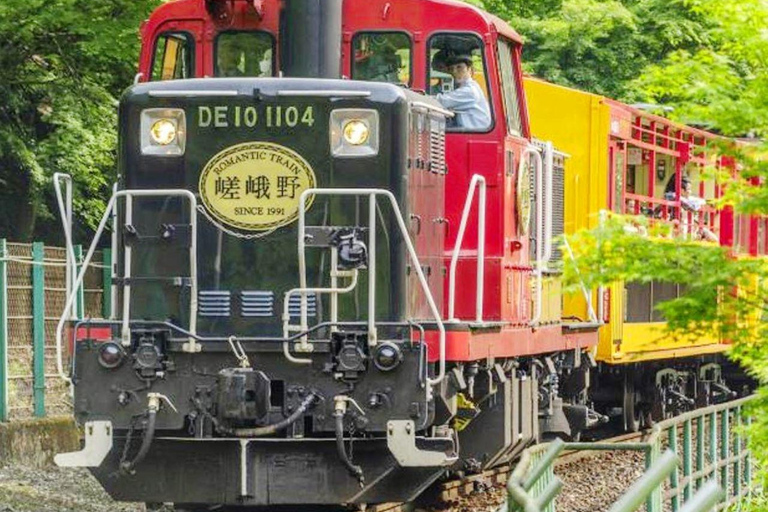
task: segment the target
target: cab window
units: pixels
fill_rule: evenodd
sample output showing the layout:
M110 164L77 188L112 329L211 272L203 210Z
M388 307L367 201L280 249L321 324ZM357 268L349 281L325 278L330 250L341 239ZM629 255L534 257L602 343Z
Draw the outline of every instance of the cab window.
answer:
M499 70L506 121L508 133L516 135L522 135L522 128L520 112L520 106L518 94L518 83L515 65L515 53L512 45L509 41L500 39L498 45L498 52Z
M193 47L194 41L190 34L182 33L163 33L156 39L151 75L150 79L153 81L162 80L168 80L189 78L194 75L193 64Z
M357 33L353 40L352 65L352 78L356 80L386 82L405 86L409 86L411 82L411 67L412 45L410 37L404 33L369 33Z
M222 77L268 77L274 75L274 39L269 33L257 31L230 31L221 33L216 37L215 48L215 76Z
M429 67L428 86L429 92L447 109L454 113L455 117L449 120L448 131L475 132L486 132L493 127L485 59L483 52L483 41L475 34L435 34L429 41L428 50Z

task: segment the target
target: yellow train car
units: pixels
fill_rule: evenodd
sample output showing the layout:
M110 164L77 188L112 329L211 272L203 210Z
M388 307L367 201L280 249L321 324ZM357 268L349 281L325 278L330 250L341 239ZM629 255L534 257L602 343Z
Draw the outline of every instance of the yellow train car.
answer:
M526 77L525 86L533 136L550 141L569 156L565 165L564 232L568 234L598 226L601 211L608 210L618 213L648 215L661 222L674 222L684 237L714 241L731 235L731 229L720 229L733 224L732 216L703 204L695 213L682 206L680 188L690 186L697 196L707 201L719 198L723 189L703 176L703 168L716 162L708 146L715 136L707 132L676 123L604 97ZM689 400L701 400L697 386L713 384L714 388L721 389L723 380L719 366L722 358L717 356L730 348L725 340L704 337L672 338L663 333L664 322L655 305L680 295L680 287L673 283L654 282L649 284L615 283L605 290L593 290L589 300L581 294L563 297L563 318L596 319L603 323L595 358L601 365L600 373L611 375L618 385L602 387L623 390L623 395L605 401L618 401L623 409L627 428L637 428L644 417L663 416ZM672 392L657 391L670 387Z

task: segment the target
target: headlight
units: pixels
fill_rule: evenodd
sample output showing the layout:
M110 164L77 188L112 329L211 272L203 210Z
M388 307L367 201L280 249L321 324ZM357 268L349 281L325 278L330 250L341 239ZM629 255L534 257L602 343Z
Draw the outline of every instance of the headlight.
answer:
M175 123L168 119L161 119L153 123L150 132L153 142L163 146L170 144L176 139L177 133L177 129Z
M368 109L336 109L331 112L330 121L330 143L333 156L340 157L357 157L376 156L379 151L379 115L376 110Z
M170 156L179 156L184 154L186 138L186 120L184 110L180 109L155 108L142 110L140 127L141 131L141 150L143 155Z
M402 360L403 356L398 346L390 342L383 342L376 348L373 359L374 364L380 371L390 371L397 367Z
M124 359L125 353L122 347L117 343L109 341L101 345L98 352L98 360L101 366L108 369L114 369L121 365Z
M352 120L345 123L343 130L343 135L346 142L353 145L358 146L364 144L368 141L370 133L368 126L365 122L358 120Z

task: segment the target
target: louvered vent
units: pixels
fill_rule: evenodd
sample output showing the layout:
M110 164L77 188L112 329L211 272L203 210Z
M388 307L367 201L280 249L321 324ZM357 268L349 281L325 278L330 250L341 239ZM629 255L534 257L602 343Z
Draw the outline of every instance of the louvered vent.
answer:
M270 291L241 291L241 316L246 317L266 318L274 316L274 292Z
M537 182L536 178L535 165L530 156L527 162L529 171L529 180L531 208L529 232L530 238L530 255L531 261L536 261L537 257L536 249L539 242L537 238L537 227L542 220L537 217L538 213L537 205L540 199L537 194Z
M553 153L552 196L552 231L553 247L552 256L549 261L552 265L561 261L562 255L557 241L564 231L564 166L566 155L555 149ZM532 219L530 231L531 235L531 258L536 259L536 246L539 242L536 238L536 227L544 221L537 216L537 210L536 205L540 199L536 194L537 189L535 168L531 162L530 187L532 202ZM541 150L542 158L545 158L546 144L534 139L533 144Z
M425 120L424 114L420 113L415 113L416 123L416 169L422 169L425 164L425 137L426 131L424 126Z
M556 263L562 260L562 254L560 249L560 245L557 241L564 232L564 162L565 158L563 154L555 152L554 158L553 181L553 207L552 230L552 235L555 240L553 247L552 257L550 263Z
M289 313L292 318L296 318L300 317L301 311L301 295L292 295L289 300ZM308 317L315 317L317 314L317 300L316 295L307 295L307 311Z
M435 173L446 174L445 153L445 122L438 119L430 119L430 170Z
M228 291L200 291L198 295L198 314L202 317L228 317L231 313L231 293Z

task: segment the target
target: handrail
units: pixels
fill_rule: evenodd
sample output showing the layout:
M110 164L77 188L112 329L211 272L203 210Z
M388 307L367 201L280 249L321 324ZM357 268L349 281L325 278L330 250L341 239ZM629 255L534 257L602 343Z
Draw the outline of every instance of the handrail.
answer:
M303 330L308 321L307 316L307 294L311 293L307 287L306 262L306 242L305 238L306 222L306 206L309 196L368 196L370 201L369 216L368 266L369 282L368 315L369 343L376 343L375 324L375 270L376 266L375 235L377 218L376 213L376 196L383 196L388 199L396 219L413 267L416 273L439 332L439 356L438 373L435 378L428 378L428 384L435 385L444 380L446 367L445 340L445 327L423 271L395 196L391 191L385 189L367 188L362 189L348 188L330 189L314 188L305 190L300 196L297 240L298 250L300 287L294 291L301 294L301 315L300 324ZM306 343L305 337L301 342Z
M507 511L512 512L555 512L552 494L559 485L553 470L553 461L562 450L611 451L634 451L645 453L646 472L608 511L613 512L632 512L646 502L647 512L660 512L664 510L662 498L671 501L671 509L683 512L709 512L718 502L720 507L726 507L742 497L748 490L751 477L750 451L741 449L740 428L744 406L756 397L752 396L688 412L655 424L644 440L619 443L601 442L563 442L559 440L525 449L507 484ZM736 441L730 437L730 417L735 422ZM668 477L669 488L665 493L662 487L662 482ZM669 449L660 456L665 438ZM678 471L678 460L682 461L682 479ZM679 443L681 427L684 445L681 450Z
M298 364L311 364L314 360L305 358L297 358L290 353L290 348L288 339L290 335L290 312L289 308L290 304L289 300L292 295L301 294L302 302L308 293L336 295L342 293L348 293L354 290L358 282L358 271L354 270L352 274L352 280L346 287L340 288L336 286L332 286L329 288L294 288L286 292L284 296L283 311L283 333L286 340L283 344L283 350L286 357L290 362ZM301 336L301 341L306 347L306 336ZM300 327L299 331L306 332L306 329ZM332 322L338 320L334 318Z
M543 276L542 262L543 252L542 239L544 236L544 227L542 222L544 214L544 206L541 197L542 192L541 188L543 180L543 161L539 149L534 146L528 146L522 151L522 155L520 161L518 175L522 173L523 166L526 165L526 157L533 156L536 175L536 185L537 189L536 206L536 257L534 274L536 281L536 297L534 314L529 323L532 326L538 324L542 314Z
M53 176L53 183L65 238L65 249L66 271L65 288L67 297L71 292L73 281L77 275L77 271L72 232L73 220L73 206L72 179L69 174L56 172ZM74 305L70 308L65 310L65 314L68 314L70 320L77 317L76 307ZM62 180L65 184L65 194L66 198L62 197L61 184Z
M111 292L110 309L110 319L114 319L116 316L116 307L118 300L117 284L115 284L117 275L116 273L117 263L119 256L117 230L117 213L115 208L112 213L111 249L112 259L110 271L111 281L110 294ZM112 193L115 194L118 190L118 183L114 182L112 189Z
M78 290L82 284L87 271L104 230L118 199L124 196L127 200L126 207L126 224L131 221L129 213L133 197L144 197L177 196L186 197L190 202L192 214L190 218L191 235L190 254L191 295L190 300L190 332L196 333L197 301L197 218L196 214L197 202L196 196L190 190L180 189L160 189L154 190L136 189L118 191L111 196L79 272L74 282L73 289L68 295L64 310L58 322L56 330L56 355L57 371L60 377L67 382L72 382L63 367L62 339L63 329L67 319L67 313L73 306ZM129 328L130 318L124 314L121 332L123 339L130 334ZM126 304L130 302L130 284L125 284L123 293L124 313ZM194 338L190 338L189 343L184 347L189 351L197 351L198 346ZM130 248L126 246L125 255L125 266L130 268ZM130 278L130 271L124 276Z
M455 310L455 300L456 270L470 211L473 201L476 188L480 187L478 199L478 222L476 296L475 321L482 324L483 310L484 280L485 257L484 259L485 242L486 196L486 179L482 176L474 173L470 183L451 259L449 274L449 282L448 321L453 322L458 321L454 314Z

